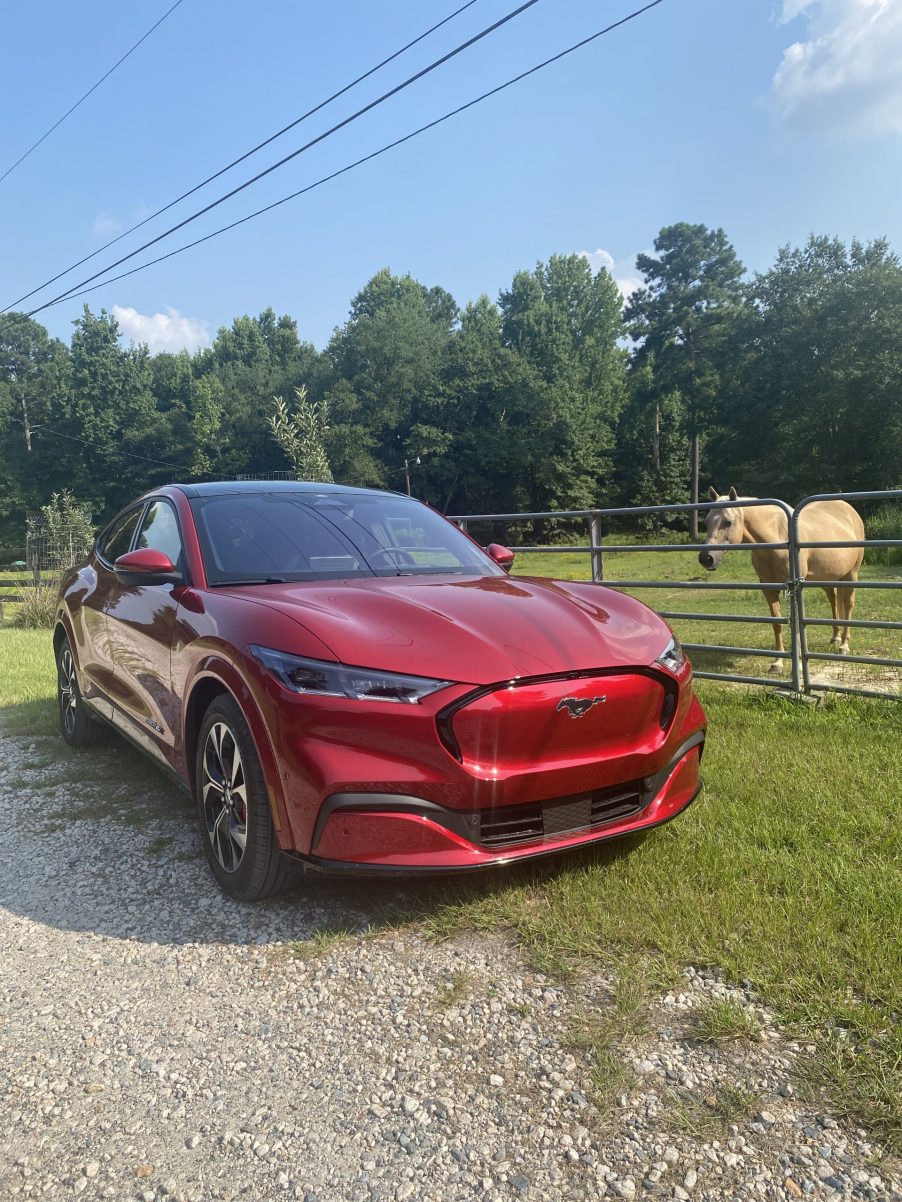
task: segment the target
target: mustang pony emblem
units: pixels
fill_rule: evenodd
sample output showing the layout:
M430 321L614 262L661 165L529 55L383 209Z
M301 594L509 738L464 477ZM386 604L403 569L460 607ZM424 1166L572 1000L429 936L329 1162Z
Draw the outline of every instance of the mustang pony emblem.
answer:
M606 702L606 695L580 699L573 697L567 697L560 700L555 708L557 712L566 710L571 718L582 718L593 706Z

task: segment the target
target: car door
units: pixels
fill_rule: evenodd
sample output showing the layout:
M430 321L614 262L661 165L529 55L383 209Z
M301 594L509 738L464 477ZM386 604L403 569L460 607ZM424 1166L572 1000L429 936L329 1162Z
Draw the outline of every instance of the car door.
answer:
M147 750L171 766L175 763L174 745L178 714L171 686L170 660L180 594L183 586L171 584L120 584L110 592L105 611L108 638L115 677L112 698L114 705L113 722ZM185 573L183 542L177 513L171 501L161 497L148 500L131 549L151 548L165 553L180 572Z
M113 570L114 560L131 549L145 505L141 502L130 506L117 515L101 533L90 561L82 575L87 586L72 614L82 678L82 692L86 700L105 717L110 718L110 699L114 693L116 685L106 614L111 599L121 586Z

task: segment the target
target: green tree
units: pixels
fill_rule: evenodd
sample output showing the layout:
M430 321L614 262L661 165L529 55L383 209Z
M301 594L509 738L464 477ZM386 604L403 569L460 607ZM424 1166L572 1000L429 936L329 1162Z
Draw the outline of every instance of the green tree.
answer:
M46 423L50 399L66 360L67 350L61 342L51 338L41 324L17 311L0 315L0 492L0 540L21 544L25 508L36 504L41 497L38 466L33 455L32 431Z
M618 429L616 459L619 504L637 506L685 503L688 499L685 467L689 453L682 400L678 393L664 393L656 382L650 361L630 372L630 397L622 412ZM677 517L662 519L650 514L638 523L645 529L658 530L681 523Z
M218 474L222 456L223 390L220 380L214 375L203 376L193 384L193 400L191 422L191 439L193 450L191 468L192 474L200 476L214 473Z
M317 375L318 353L311 343L300 340L295 320L286 315L278 317L269 307L256 317L242 316L235 319L230 327L222 327L210 347L204 349L195 356L194 369L196 379L215 378L218 382L217 398L221 404L220 455L217 469L225 475L274 470L279 465L278 451L270 436L266 422L273 395L286 395Z
M504 512L542 508L549 484L544 456L553 432L547 386L540 374L520 353L503 343L501 312L485 295L464 309L459 330L450 346L444 371L445 423L455 437L447 454L434 461L430 470L442 472L438 502L459 512L475 511Z
M115 317L103 310L95 316L86 305L82 316L75 321L70 354L51 406L51 424L66 437L43 440L42 452L45 486L50 491L66 484L97 513L113 511L139 491L169 472L145 460L163 457L150 451L156 417L147 347L121 347L118 327Z
M433 446L447 432L435 426L432 419L441 385L440 375L444 354L458 315L456 303L442 288L428 289L408 275L399 277L384 269L376 274L352 300L349 319L333 336L325 353L328 366L320 383L321 393L340 402L345 451L353 449L357 458L346 478L381 484L399 482L405 454L420 454L425 448L416 445L415 427L428 428Z
M902 325L902 264L884 240L846 245L839 239L812 235L803 247L781 249L773 269L756 276L749 288L750 306L739 329L731 356L743 366L718 439L718 453L732 478L748 480L747 489L795 498L815 492L898 487L902 482L902 364L899 335Z
M80 562L89 552L93 543L95 532L91 513L87 506L77 501L69 489L65 488L58 492L52 493L50 501L41 507L38 514L28 518L28 536L39 538L43 543L40 567L60 573Z
M690 446L690 500L698 503L701 442L724 386L729 361L728 344L743 302L741 279L744 269L723 230L683 222L663 228L654 242L655 255L639 254L636 267L644 274L644 285L631 296L624 313L632 338L639 344L634 360L637 366L653 360L655 381L662 394L681 396ZM693 513L690 525L693 538L698 538L698 514Z
M314 481L331 482L333 478L325 446L325 441L329 428L328 402L324 401L314 402L308 399L306 386L295 389L298 409L292 414L282 397L274 397L274 411L268 419L273 437L292 463L297 479Z
M583 255L552 256L546 264L539 263L533 272L518 272L509 290L501 293L502 343L522 357L544 384L547 419L543 422L545 445L537 471L542 507L581 508L596 505L613 484L613 455L618 419L625 395L625 354L616 343L622 332L620 292L610 274L603 269L594 274Z

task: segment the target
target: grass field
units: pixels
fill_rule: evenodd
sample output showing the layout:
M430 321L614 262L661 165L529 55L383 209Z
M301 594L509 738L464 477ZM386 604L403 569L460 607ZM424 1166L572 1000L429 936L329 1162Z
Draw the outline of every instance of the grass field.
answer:
M688 964L718 967L734 982L749 981L796 1035L817 1048L809 1064L811 1081L829 1088L836 1108L869 1127L885 1147L902 1150L902 830L898 815L902 801L901 710L898 702L842 698L819 707L795 705L753 690L702 682L699 689L711 721L704 770L707 791L685 816L641 841L616 844L560 862L468 883L423 882L412 887L403 910L385 915L374 905L373 923L422 921L438 938L465 929L509 931L538 966L565 977L589 965L611 967L631 989L659 986ZM0 629L0 716L9 733L40 735L56 731L49 632ZM71 758L60 743L60 768L70 772L86 771L84 758Z

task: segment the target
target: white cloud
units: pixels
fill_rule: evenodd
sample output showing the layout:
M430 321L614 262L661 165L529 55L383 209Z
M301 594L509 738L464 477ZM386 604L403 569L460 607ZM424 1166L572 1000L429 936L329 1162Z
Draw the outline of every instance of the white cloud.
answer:
M876 134L902 131L902 0L783 0L780 22L787 23L800 19L807 23L806 36L788 46L773 78L771 96L778 113L788 122L804 126L827 126L839 132Z
M116 236L124 230L125 226L121 220L106 213L99 213L92 224L91 231L92 236L99 239L108 239Z
M151 214L152 210L145 206L138 206L130 216L122 217L104 212L99 213L95 218L91 228L91 234L95 239L106 240L117 237Z
M175 352L185 349L193 352L210 341L209 327L207 322L184 315L168 306L165 313L143 314L132 308L113 305L112 312L124 336L139 344L146 344L153 354L163 351Z
M604 268L612 276L620 291L625 302L642 283L641 278L629 273L635 271L634 259L617 261L606 249L599 248L594 251L580 251L579 254L586 259L595 273Z

